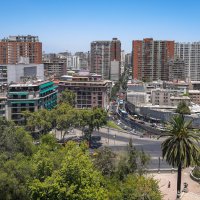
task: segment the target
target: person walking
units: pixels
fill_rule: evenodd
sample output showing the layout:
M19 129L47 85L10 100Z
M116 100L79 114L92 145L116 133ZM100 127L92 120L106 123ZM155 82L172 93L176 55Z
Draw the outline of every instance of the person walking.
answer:
M171 182L169 180L168 184L168 188L172 187L171 186Z

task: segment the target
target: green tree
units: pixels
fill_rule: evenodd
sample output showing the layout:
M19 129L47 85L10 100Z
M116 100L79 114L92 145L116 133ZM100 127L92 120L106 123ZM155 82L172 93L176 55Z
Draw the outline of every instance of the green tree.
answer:
M62 103L67 103L73 107L75 107L76 103L76 94L73 92L69 90L63 90L65 91L61 92L59 99L59 102Z
M176 113L183 114L183 115L186 114L190 114L190 109L186 103L185 101L181 101L178 105L176 111Z
M23 114L25 118L25 125L26 129L32 132L34 132L36 131L40 133L48 133L48 132L52 127L52 122L50 114L50 111L49 111L45 109L41 109L36 112L33 112L25 111Z
M179 167L178 168L177 189L177 198L180 197L181 189L181 173L182 167L189 167L189 166L194 164L198 161L200 149L199 148L198 143L200 139L200 134L190 129L192 121L185 121L183 115L178 115L173 117L170 123L169 123L165 133L159 137L163 137L164 136L168 138L161 144L162 151L162 155L170 165Z
M74 127L77 119L76 116L76 112L72 109L73 110L69 110L67 114L61 115L57 117L57 127L60 131L61 129L61 138L63 139L67 133L68 133L69 129Z
M31 178L33 170L32 171L32 167L30 164L28 157L27 157L20 153L16 154L15 153L15 157L11 158L8 157L2 161L2 155L1 153L0 173L0 199L3 200L10 200L14 199L19 200L27 200L29 199L28 192L28 182Z
M10 156L11 157L15 155L15 153L22 153L25 155L30 155L33 153L34 149L33 141L31 136L30 136L28 132L27 132L21 127L16 127L13 123L6 120L4 120L4 125L1 124L0 127L1 128L0 135L0 153L3 152L9 154Z
M156 181L152 178L147 178L143 176L129 175L128 176L125 181L121 188L122 192L122 199L125 200L161 200L162 198L162 196L158 186L158 182Z
M138 152L134 146L133 145L133 141L131 138L129 141L128 149L128 153L127 151L128 155L128 160L127 165L128 163L129 172L132 173L136 171L138 167L137 162L138 156Z
M117 168L116 173L116 178L117 176L119 180L124 180L129 174L134 173L141 175L143 175L148 165L150 160L150 156L143 151L136 150L132 143L133 142L131 138L129 141L129 144L126 153L120 157Z
M79 116L80 117L79 119L80 127L81 125L83 130L86 129L85 134L86 138L91 142L91 137L94 130L95 129L99 130L100 127L107 124L107 115L106 111L101 108L100 108L94 107L96 108L88 109L83 110Z
M102 147L104 148L99 149L93 154L94 156L94 164L97 169L99 169L104 176L109 176L109 177L114 174L115 166L114 159L116 156L111 150L111 149L107 147Z
M104 200L108 199L108 192L106 188L104 179L100 172L96 170L89 156L88 152L83 151L81 147L77 146L74 142L69 142L67 146L61 150L64 151L62 162L58 170L50 171L50 173L46 174L43 179L34 179L29 186L30 190L30 199L46 199L51 200L57 199L62 200L66 199L87 200Z

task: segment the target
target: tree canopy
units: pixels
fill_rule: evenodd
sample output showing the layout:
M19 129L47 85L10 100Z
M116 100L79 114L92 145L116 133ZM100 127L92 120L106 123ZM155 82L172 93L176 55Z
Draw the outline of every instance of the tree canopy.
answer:
M178 115L173 117L171 121L168 125L166 131L162 136L163 137L164 136L168 138L161 144L162 153L167 162L174 167L178 167L177 189L177 197L181 196L180 195L181 189L181 173L182 167L188 167L195 164L195 163L199 162L199 159L200 149L198 144L200 140L200 136L198 132L191 129L191 125L192 121L185 121L184 116L185 115L180 114Z
M190 108L188 106L185 101L181 101L178 105L176 111L176 113L183 114L190 114L191 112L190 113Z

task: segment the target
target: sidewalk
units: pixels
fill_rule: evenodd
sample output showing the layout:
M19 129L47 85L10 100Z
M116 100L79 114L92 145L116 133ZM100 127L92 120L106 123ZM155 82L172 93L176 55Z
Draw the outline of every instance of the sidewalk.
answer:
M159 181L159 186L161 191L164 196L163 199L166 200L175 200L176 198L177 179L177 172L173 173L169 173L151 174L151 176L155 179ZM184 193L183 192L181 200L200 200L200 184L192 180L189 173L190 172L190 168L189 168L182 170L182 190L183 188L183 183L186 182L188 183L188 187L189 191L188 193ZM169 189L168 187L168 184L170 180L171 185Z

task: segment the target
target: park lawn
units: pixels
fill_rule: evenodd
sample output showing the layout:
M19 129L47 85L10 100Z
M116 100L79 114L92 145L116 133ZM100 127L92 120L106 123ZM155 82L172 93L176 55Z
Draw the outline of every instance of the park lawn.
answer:
M108 127L120 130L124 130L122 128L117 125L112 121L108 121L107 124Z

